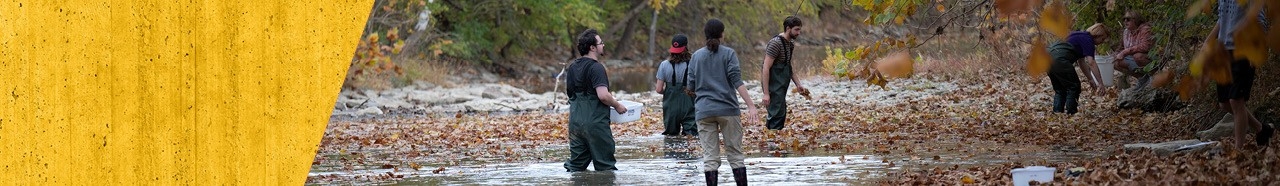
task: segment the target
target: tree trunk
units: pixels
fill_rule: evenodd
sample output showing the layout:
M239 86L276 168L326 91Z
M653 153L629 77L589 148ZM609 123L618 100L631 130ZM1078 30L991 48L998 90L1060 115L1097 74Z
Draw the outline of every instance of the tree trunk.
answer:
M652 18L650 24L649 39L649 43L646 58L650 60L648 60L650 67L656 61L657 57L655 53L656 43L658 37L656 34L656 27L658 19L658 14L659 12L655 9L653 12Z
M631 46L631 42L633 38L635 30L635 25L637 25L633 23L639 21L632 17L631 16L632 20L626 22L625 27L620 38L614 42L615 47L611 54L619 58L630 58L630 53L624 53L625 51L629 51Z

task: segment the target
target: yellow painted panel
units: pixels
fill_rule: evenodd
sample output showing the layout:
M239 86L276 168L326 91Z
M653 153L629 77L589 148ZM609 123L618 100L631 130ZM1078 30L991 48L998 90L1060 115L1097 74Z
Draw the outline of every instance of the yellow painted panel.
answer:
M102 184L121 185L154 184L158 185L195 184L299 185L304 182L373 1L227 1L207 0L171 2L130 1L0 1L0 93L0 185L29 185Z

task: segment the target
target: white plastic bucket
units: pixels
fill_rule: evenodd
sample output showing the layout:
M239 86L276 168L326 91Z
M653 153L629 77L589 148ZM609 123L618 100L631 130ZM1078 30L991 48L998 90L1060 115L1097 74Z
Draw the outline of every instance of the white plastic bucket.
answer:
M618 102L627 108L627 112L619 115L616 111L612 110L610 112L610 118L611 122L616 123L623 123L635 121L639 119L643 110L643 104L641 103L630 101L624 101L626 100Z
M1114 77L1114 61L1113 57L1109 56L1101 55L1103 56L1095 56L1095 60L1099 69L1104 86L1112 86Z
M1035 181L1042 183L1052 182L1055 171L1056 173L1056 168L1051 167L1037 166L1029 166L1031 167L1020 168L1012 170L1012 177L1013 185L1018 186L1025 186L1029 185L1029 182L1034 180Z

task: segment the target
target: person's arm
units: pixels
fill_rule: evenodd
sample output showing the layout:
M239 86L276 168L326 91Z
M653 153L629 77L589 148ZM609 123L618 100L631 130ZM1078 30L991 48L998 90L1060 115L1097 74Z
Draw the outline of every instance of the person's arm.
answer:
M663 61L659 66L655 73L655 81L654 85L655 85L654 89L656 93L662 94L663 92L665 87L665 83L664 74L667 61Z
M769 98L770 92L769 87L770 69L772 68L773 64L776 59L773 56L778 52L782 52L776 48L781 43L775 43L775 39L771 39L768 43L766 47L766 51L764 61L762 67L762 72L760 73L759 80L761 85L761 89L763 94L762 103L768 105L771 100Z
M747 102L748 113L747 114L748 123L758 123L759 119L756 106L750 103L752 99L749 93L744 85L737 87L737 91L741 96L745 102ZM762 97L768 97L767 95Z
M586 67L584 68L589 68L592 85L595 87L595 91L598 99L604 104L613 107L619 114L624 113L628 110L617 101L614 99L613 95L609 92L608 87L609 85L607 73L603 64L595 63L595 65Z
M687 64L686 68L688 68L687 73L687 77L684 79L685 83L685 88L684 92L688 95L692 97L696 97L693 91L696 90L698 85L696 79L698 78L698 74L699 70L697 66L700 61L696 61L691 59L690 61L686 62Z
M800 84L800 82L796 75L795 74L797 73L792 73L791 77L792 81L792 82L796 87L796 89L802 90L806 89Z
M1133 54L1140 53L1145 53L1149 51L1152 46L1151 35L1152 31L1149 25L1143 24L1145 25L1139 26L1138 30L1135 34L1137 35L1135 43L1131 46L1126 48L1118 53L1118 58L1122 58Z
M667 89L667 82L663 82L662 80L658 80L653 82L654 89L653 90L654 92L658 92L658 94L662 94L663 89Z
M1214 43L1209 43L1210 40L1216 40L1217 37L1220 31L1219 25L1218 24L1214 24L1214 27L1213 27L1209 36L1210 37L1206 37L1205 45L1212 44L1216 44ZM1202 46L1205 47L1209 47L1207 46Z
M761 89L763 94L762 103L768 105L770 101L769 97L770 93L769 85L770 69L772 66L775 59L767 53L762 66L762 71L759 79L761 85Z
M1102 84L1101 80L1102 76L1093 57L1094 56L1087 56L1083 59L1083 63L1078 65L1083 72L1085 72L1087 78L1094 89L1095 90L1099 90L1103 84Z
M595 89L598 99L604 104L612 107L620 114L627 112L627 109L614 99L613 95L608 91L608 87L604 86L597 86Z
M753 103L753 100L741 79L740 64L736 54L731 54L730 60L728 64L728 70L727 74L728 76L729 82L732 86L737 87L737 92L746 104L748 109L748 123L756 123L759 119L757 114L756 107ZM768 97L767 95L762 97Z

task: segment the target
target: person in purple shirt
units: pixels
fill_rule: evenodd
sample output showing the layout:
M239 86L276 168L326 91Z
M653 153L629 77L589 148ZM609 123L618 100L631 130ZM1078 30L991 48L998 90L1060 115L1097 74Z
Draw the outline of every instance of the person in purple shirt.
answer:
M1065 41L1056 43L1048 47L1049 53L1053 61L1048 72L1051 84L1055 92L1053 100L1053 112L1072 114L1078 112L1078 100L1081 93L1081 83L1076 70L1072 67L1077 67L1086 74L1088 81L1095 92L1102 90L1101 76L1094 58L1096 54L1096 44L1104 42L1106 34L1105 27L1098 23L1090 27L1085 31L1077 31L1071 32ZM1076 65L1077 61L1084 62Z

